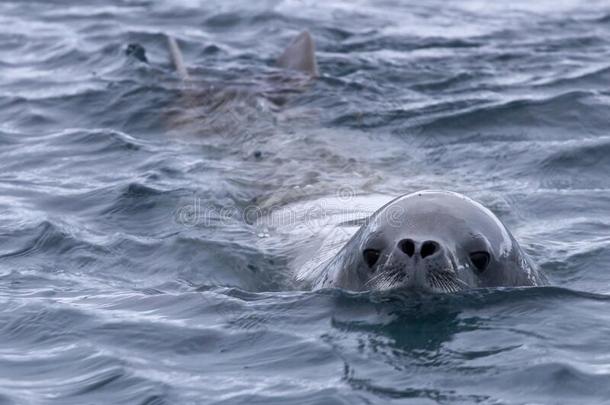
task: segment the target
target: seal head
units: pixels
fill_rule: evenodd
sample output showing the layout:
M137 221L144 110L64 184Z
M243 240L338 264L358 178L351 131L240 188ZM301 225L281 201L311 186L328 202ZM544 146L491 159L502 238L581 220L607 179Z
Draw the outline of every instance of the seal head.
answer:
M403 287L432 292L454 292L470 288L512 286L532 286L546 284L546 278L530 261L506 227L492 212L480 204L460 194L446 191L421 191L400 197L388 203L372 215L333 259L329 261L317 282L317 287L336 287L359 291L366 290L378 290Z

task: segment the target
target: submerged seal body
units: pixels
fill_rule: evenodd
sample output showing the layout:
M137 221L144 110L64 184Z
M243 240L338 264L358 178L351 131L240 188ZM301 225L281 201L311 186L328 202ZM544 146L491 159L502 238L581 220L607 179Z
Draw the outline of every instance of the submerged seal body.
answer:
M240 71L226 78L216 80L210 77L200 77L194 69L189 69L177 40L170 36L166 37L170 58L176 73L181 80L178 103L180 107L171 112L168 120L172 129L179 129L180 134L188 133L196 135L230 137L234 140L236 133L248 136L263 135L274 131L277 122L283 122L291 117L299 109L288 112L291 99L297 94L305 92L319 75L319 71L315 51L315 43L309 32L303 31L292 40L275 61L273 70L245 76ZM139 54L133 45L128 48L129 54L137 58Z
M334 287L357 291L386 289L403 287L432 292L454 292L471 288L511 286L533 286L547 284L546 278L528 258L504 224L489 210L482 205L460 194L446 191L422 191L394 199L372 214L336 255L324 264L313 283L314 288Z

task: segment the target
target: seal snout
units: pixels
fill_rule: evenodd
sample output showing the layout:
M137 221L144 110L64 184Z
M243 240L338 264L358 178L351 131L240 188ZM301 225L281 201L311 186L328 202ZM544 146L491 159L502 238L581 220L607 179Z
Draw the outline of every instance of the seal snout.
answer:
M402 263L403 268L402 272L406 277L406 286L431 291L458 291L457 279L454 267L448 251L439 241L426 238L405 238L397 242L397 258L398 262Z
M418 256L422 259L433 256L441 251L441 247L439 243L431 240L427 240L422 243L418 243L411 239L402 239L398 244L398 248L405 254L409 257Z

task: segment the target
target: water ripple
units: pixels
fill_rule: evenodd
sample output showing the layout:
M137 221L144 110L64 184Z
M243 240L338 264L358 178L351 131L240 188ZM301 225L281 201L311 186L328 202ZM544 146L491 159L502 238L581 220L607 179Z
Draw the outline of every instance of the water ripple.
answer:
M610 394L607 339L609 328L610 197L609 168L609 5L603 1L482 2L477 0L410 2L266 0L262 2L113 0L102 4L69 0L24 2L0 1L0 248L0 404L99 404L440 403L605 403ZM473 196L494 210L553 283L550 287L485 289L447 295L429 295L403 291L352 293L338 290L304 291L291 272L295 255L315 258L316 231L301 208L285 226L289 236L257 227L245 211L303 207L312 199L339 197L346 208L364 194L396 195L424 188L447 188ZM305 84L281 73L273 63L294 35L307 28L315 38L321 77ZM166 33L178 40L193 80L185 85L173 73L166 47ZM130 43L146 49L147 63L125 54Z

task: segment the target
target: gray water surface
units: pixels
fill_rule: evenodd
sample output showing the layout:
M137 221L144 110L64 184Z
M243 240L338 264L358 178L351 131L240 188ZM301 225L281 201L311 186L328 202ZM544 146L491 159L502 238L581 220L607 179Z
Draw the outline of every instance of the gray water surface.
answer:
M0 2L0 404L450 404L610 404L610 4L606 1L348 1L71 1L7 1ZM505 222L532 258L548 274L552 287L476 291L453 295L415 296L405 293L352 294L334 290L311 292L294 282L289 264L299 244L257 228L244 212L328 195L344 199L371 193L398 195L424 188L452 189L483 202ZM313 83L296 85L273 67L274 59L297 33L307 28L316 40L321 77ZM170 69L164 33L179 40L196 84L186 87ZM148 64L125 54L129 43L146 48Z

